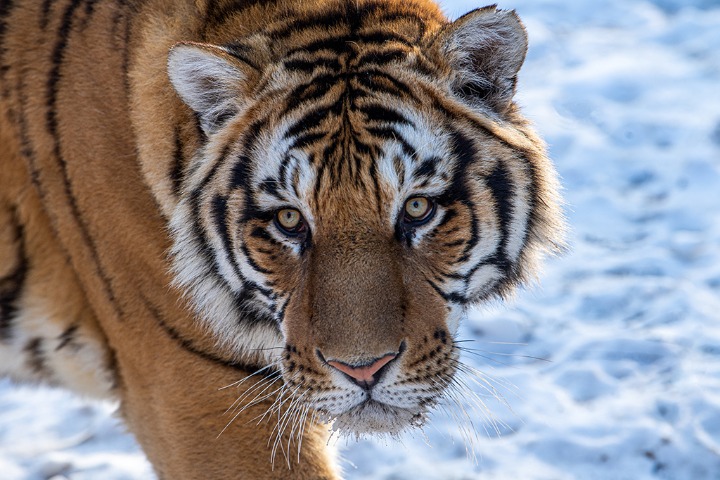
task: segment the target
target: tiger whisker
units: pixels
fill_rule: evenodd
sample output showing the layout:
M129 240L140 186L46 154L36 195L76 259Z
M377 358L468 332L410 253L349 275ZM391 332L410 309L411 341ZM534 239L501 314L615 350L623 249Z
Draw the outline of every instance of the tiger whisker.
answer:
M217 390L223 390L232 387L240 385L254 376L259 374L271 368L280 366L280 361L278 360L257 370L251 374L239 380L219 388Z
M492 413L492 411L474 389L470 388L461 377L456 377L452 380L457 381L456 385L461 386L467 395L464 398L468 399L479 408L481 413L495 426L496 433L500 435L499 430L495 424L499 422L500 426L513 430L511 426L497 419ZM490 394L490 396L502 404L512 413L517 416L508 401L495 387L489 380L486 375L478 376L474 371L472 376L466 372L462 372L477 385Z
M474 349L463 346L456 346L461 351L500 364L504 366L513 367L513 365L504 363L492 358L486 355L494 355L508 357L521 358L546 362L552 364L552 360L540 357L529 355L490 351L486 350Z
M301 426L298 432L298 455L297 462L300 463L300 458L302 446L305 430L308 424L308 415L311 410L314 411L310 406L306 406L304 414L300 420ZM311 417L310 421L312 422L313 420Z
M280 389L278 389L273 392L271 392L259 399L257 396L250 402L243 406L236 413L235 410L233 416L227 423L220 433L219 433L217 438L219 438L227 429L244 411L253 406L256 405L265 399L268 398ZM275 378L266 388L267 390L270 386L280 378Z
M300 429L303 416L309 407L306 405L303 405L299 403L294 406L295 412L290 419L290 424L292 426L288 435L288 445L287 450L289 454L291 451L291 445L296 434ZM299 444L300 439L298 438L295 442ZM299 449L298 451L298 457L299 455Z
M290 442L288 442L288 452L285 451L282 442L282 437L290 422L294 415L296 407L307 392L307 390L302 394L296 398L293 398L302 385L298 385L295 390L291 393L290 398L294 399L287 407L287 408L283 414L278 417L278 422L271 432L271 438L274 432L275 434L275 439L271 453L271 460L274 461L278 446L284 453L289 467L289 457L288 453L290 448Z
M271 385L275 382L281 377L278 375L274 375L276 376L266 378L260 381L256 384L251 387L241 394L225 412L226 415L232 408L235 411L242 401L248 398L252 393L257 391L258 389L262 389L264 386Z
M244 405L237 411L236 416L240 414L249 408L258 404L273 396L283 388L283 385L267 393L265 393L278 379L267 385L263 390L257 393L253 400ZM254 419L248 420L253 421Z
M474 444L477 431L469 415L457 398L456 398L451 389L449 389L446 393L445 401L450 400L463 412L464 419L459 416L456 409L450 408L442 402L439 407L444 411L444 413L454 420L458 427L465 446L466 454L468 458L475 458L475 449ZM474 435L470 432L475 432L475 435Z
M499 398L502 397L493 383L494 382L511 392L518 398L522 399L519 393L519 388L510 382L491 377L483 372L471 366L456 360L455 361L454 366L460 371L468 376L475 383L482 388L487 389L492 389L488 392Z
M289 389L285 382L281 387L272 394L274 394L279 391L274 401L265 411L265 412L255 417L253 420L257 419L257 426L267 417L277 412L279 413L279 408L281 408L281 404L279 403Z

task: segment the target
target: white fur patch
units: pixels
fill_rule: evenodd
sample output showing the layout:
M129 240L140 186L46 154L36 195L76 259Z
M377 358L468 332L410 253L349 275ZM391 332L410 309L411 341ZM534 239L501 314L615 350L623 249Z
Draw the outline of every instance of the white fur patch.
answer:
M67 388L79 394L102 399L112 399L112 374L107 367L107 351L100 339L88 333L86 327L80 323L71 344L67 344L58 349L63 343L62 335L69 325L66 319L57 319L52 317L53 308L41 299L26 298L22 309L14 321L13 337L11 343L0 348L0 376L8 375L19 381L48 381L52 384ZM28 364L28 354L25 350L25 346L34 339L39 339L43 357L50 377L38 377L38 372L33 371Z
M229 60L226 52L220 46L193 44L184 43L175 45L171 50L168 57L168 75L173 86L181 98L189 107L200 115L202 125L207 134L211 133L222 118L229 113L237 113L241 106L239 102L240 85L245 79L245 74Z
M235 352L255 355L260 354L269 364L273 360L270 348L285 345L277 328L266 324L250 325L242 320L249 312L240 311L235 301L237 292L233 292L226 282L215 274L211 258L207 259L192 227L193 223L187 198L180 202L170 222L170 227L174 241L171 251L172 269L175 276L174 284L186 293L191 304L203 322L216 336L221 344L230 346Z

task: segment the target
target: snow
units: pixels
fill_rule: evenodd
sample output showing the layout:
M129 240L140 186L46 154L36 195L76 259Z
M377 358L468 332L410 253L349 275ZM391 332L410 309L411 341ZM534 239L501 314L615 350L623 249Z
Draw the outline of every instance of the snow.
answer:
M408 433L400 444L385 440L337 441L343 452L342 466L348 479L483 479L564 480L568 479L691 480L720 479L720 122L720 3L716 0L601 0L595 1L511 0L499 2L500 8L515 8L529 29L530 50L520 78L518 100L547 141L564 184L572 247L568 254L548 262L538 287L521 291L513 302L472 310L459 335L467 340L463 359L479 375L464 377L488 409L477 407L470 396L463 396L472 427L456 405L440 409L424 432ZM151 469L136 444L112 415L114 406L87 402L63 392L14 386L0 381L0 478L5 479L152 479ZM453 18L479 5L474 0L444 1L444 9ZM472 428L472 452L468 456L462 431Z

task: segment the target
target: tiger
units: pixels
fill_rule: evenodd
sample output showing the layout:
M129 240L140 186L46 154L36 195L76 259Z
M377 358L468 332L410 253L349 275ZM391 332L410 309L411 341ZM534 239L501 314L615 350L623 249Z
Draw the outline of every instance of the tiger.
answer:
M327 436L336 431L348 436L394 435L424 425L429 414L453 385L461 363L456 333L467 308L506 296L536 278L543 259L564 249L564 222L558 177L543 142L514 100L517 78L529 45L526 31L515 11L483 6L451 22L432 0L1 0L0 15L0 374L13 380L63 387L89 397L119 401L119 414L161 478L333 479L342 476ZM274 461L275 453L295 448L297 461Z

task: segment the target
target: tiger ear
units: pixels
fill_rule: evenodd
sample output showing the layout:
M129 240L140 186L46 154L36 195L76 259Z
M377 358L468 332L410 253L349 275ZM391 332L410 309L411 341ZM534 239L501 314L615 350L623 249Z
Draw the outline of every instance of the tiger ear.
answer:
M203 130L207 136L216 131L230 118L240 111L242 103L242 97L248 82L248 70L249 66L221 47L207 44L189 43L178 43L171 48L168 58L167 69L170 80L174 88L183 101L198 115Z
M473 105L480 103L487 105L501 114L505 113L514 95L518 72L524 61L528 44L527 33L519 18L514 11L497 10L497 6L493 5L471 11L450 24L440 31L434 42L442 58L449 62L454 74L452 89L463 99Z

